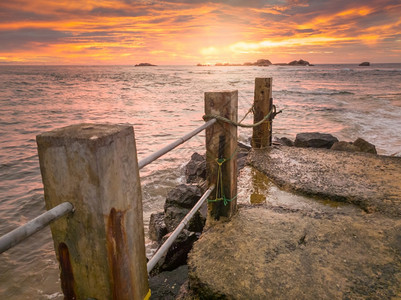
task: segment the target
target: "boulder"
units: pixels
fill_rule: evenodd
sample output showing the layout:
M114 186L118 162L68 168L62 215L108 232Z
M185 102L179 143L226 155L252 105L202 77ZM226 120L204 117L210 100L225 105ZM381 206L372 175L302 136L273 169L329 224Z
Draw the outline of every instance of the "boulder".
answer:
M189 251L191 250L194 243L200 236L194 232L189 231L184 229L178 236L169 249L165 255L161 258L152 271L152 275L154 275L164 271L170 271L175 269L182 265L186 265ZM163 243L171 236L171 232L163 237L162 242Z
M361 138L358 138L358 139L354 141L353 145L359 148L361 152L376 154L378 154L377 153L376 149L374 145Z
M205 156L195 152L192 155L190 160L185 167L185 174L187 183L195 183L200 184L206 180L206 160ZM237 156L237 161L238 171L244 167L246 163L246 158L251 148L251 147L238 141Z
M164 235L168 234L167 228L164 221L164 212L159 212L157 213L152 213L150 217L149 228L149 238L160 243Z
M284 137L280 138L279 138L275 140L275 141L281 145L286 146L290 146L290 147L294 146L294 142L288 138Z
M239 151L249 151L253 148L252 147L243 143L238 141L238 143L237 141ZM249 141L250 143L250 140Z
M360 152L360 148L356 146L351 142L339 141L341 142L335 142L331 148L329 149L334 150L340 151L355 152Z
M246 145L239 142L238 141L237 158L237 170L238 172L245 167L247 159L247 157L251 148L251 147Z
M172 205L170 206L165 206L165 222L167 229L168 232L172 232L179 224L183 219L189 211L189 209L176 206Z
M164 207L164 211L165 215L164 220L168 232L172 232L179 224L192 208L200 198L202 195L202 190L199 186L187 184L181 184L176 187L169 192L166 199ZM201 232L205 223L206 215L202 214L202 209L200 209L190 221L188 225L189 230L192 230L197 232Z
M300 133L296 135L296 138L294 144L295 147L312 148L325 148L330 149L334 143L339 141L337 138L330 134L327 134L315 132L311 132L309 133Z
M172 271L167 271L155 276L149 278L149 287L151 291L151 299L190 299L188 298L180 298L191 294L188 288L188 266L184 265Z
M171 206L176 206L184 208L191 209L196 203L202 195L202 192L199 186L195 185L187 184L180 184L168 192L165 203L165 208Z
M370 66L370 62L363 62L358 65L360 66Z
M206 161L205 156L195 152L196 153L193 153L190 160L186 166L185 165L185 170L186 182L189 183L194 183L206 180Z
M172 232L179 224L188 213L189 213L190 209L174 206L169 206L165 208L165 221L166 227L168 232ZM204 226L206 221L206 215L201 212L201 210L197 212L188 223L187 228L192 231L197 232L202 232ZM206 207L206 204L203 205Z

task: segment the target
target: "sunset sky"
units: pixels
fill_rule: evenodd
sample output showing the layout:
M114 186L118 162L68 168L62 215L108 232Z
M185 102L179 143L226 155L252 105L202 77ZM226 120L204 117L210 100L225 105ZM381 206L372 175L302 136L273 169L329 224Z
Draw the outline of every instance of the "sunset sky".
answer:
M210 1L198 0L166 0L162 1L142 0L133 1L127 0L0 0L0 63L31 64L134 64L144 62L167 65L226 62L235 63L252 62L262 58L270 59L274 64L302 58L313 63L318 63L401 62L401 0L395 0L243 0Z

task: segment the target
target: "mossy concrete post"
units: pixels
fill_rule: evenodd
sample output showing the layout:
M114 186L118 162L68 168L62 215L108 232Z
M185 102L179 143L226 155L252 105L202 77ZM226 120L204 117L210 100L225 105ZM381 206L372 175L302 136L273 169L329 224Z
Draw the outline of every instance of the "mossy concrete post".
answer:
M216 188L209 198L212 200L208 202L208 224L216 220L231 218L235 213L237 209L237 203L236 199L237 191L237 162L236 158L237 142L237 127L229 123L218 120L215 124L206 129L206 151L207 177L210 184L215 184ZM238 115L238 91L225 91L221 92L205 92L205 115L219 115L237 123ZM222 188L221 194L229 201L219 200L216 201L216 189ZM219 172L219 162L221 165L220 182L218 182Z
M149 291L145 252L141 191L134 133L132 126L101 124L79 124L51 131L37 136L38 151L43 183L46 206L49 209L65 201L72 203L75 209L74 213L53 223L51 229L57 258L60 264L62 289L66 299L145 299Z
M272 78L255 78L254 103L254 123L261 121L271 110L273 106L272 91ZM260 125L253 128L253 133L251 143L252 148L264 148L272 145L272 115L271 117Z

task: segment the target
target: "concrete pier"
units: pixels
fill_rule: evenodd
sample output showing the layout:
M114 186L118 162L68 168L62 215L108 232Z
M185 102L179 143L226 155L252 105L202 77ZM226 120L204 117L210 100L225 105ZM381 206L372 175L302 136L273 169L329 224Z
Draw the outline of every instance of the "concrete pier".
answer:
M290 203L277 199L269 202L269 194L265 203L256 205L240 205L238 212L229 223L218 224L207 229L195 244L189 259L190 288L203 299L401 299L401 158L380 156L360 153L353 154L328 150L275 147L264 150L256 150L251 153L249 162L284 189L312 196L305 199L305 203Z

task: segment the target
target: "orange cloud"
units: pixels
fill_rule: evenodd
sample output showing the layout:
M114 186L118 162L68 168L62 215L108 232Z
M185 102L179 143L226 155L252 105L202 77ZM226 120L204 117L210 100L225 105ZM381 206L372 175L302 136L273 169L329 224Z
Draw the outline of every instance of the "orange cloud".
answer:
M342 2L328 0L314 1L273 0L268 4L257 1L172 1L119 1L115 0L101 1L62 1L39 0L35 1L19 0L3 0L0 5L3 18L0 19L0 62L51 63L95 63L129 64L147 61L159 64L191 64L207 61L215 62L219 61L240 62L263 58L279 61L298 58L298 54L310 55L312 61L323 62L337 61L341 58L354 59L362 52L373 61L382 61L384 48L389 49L389 55L384 58L394 61L401 61L399 53L401 34L401 4L394 0L361 0Z

